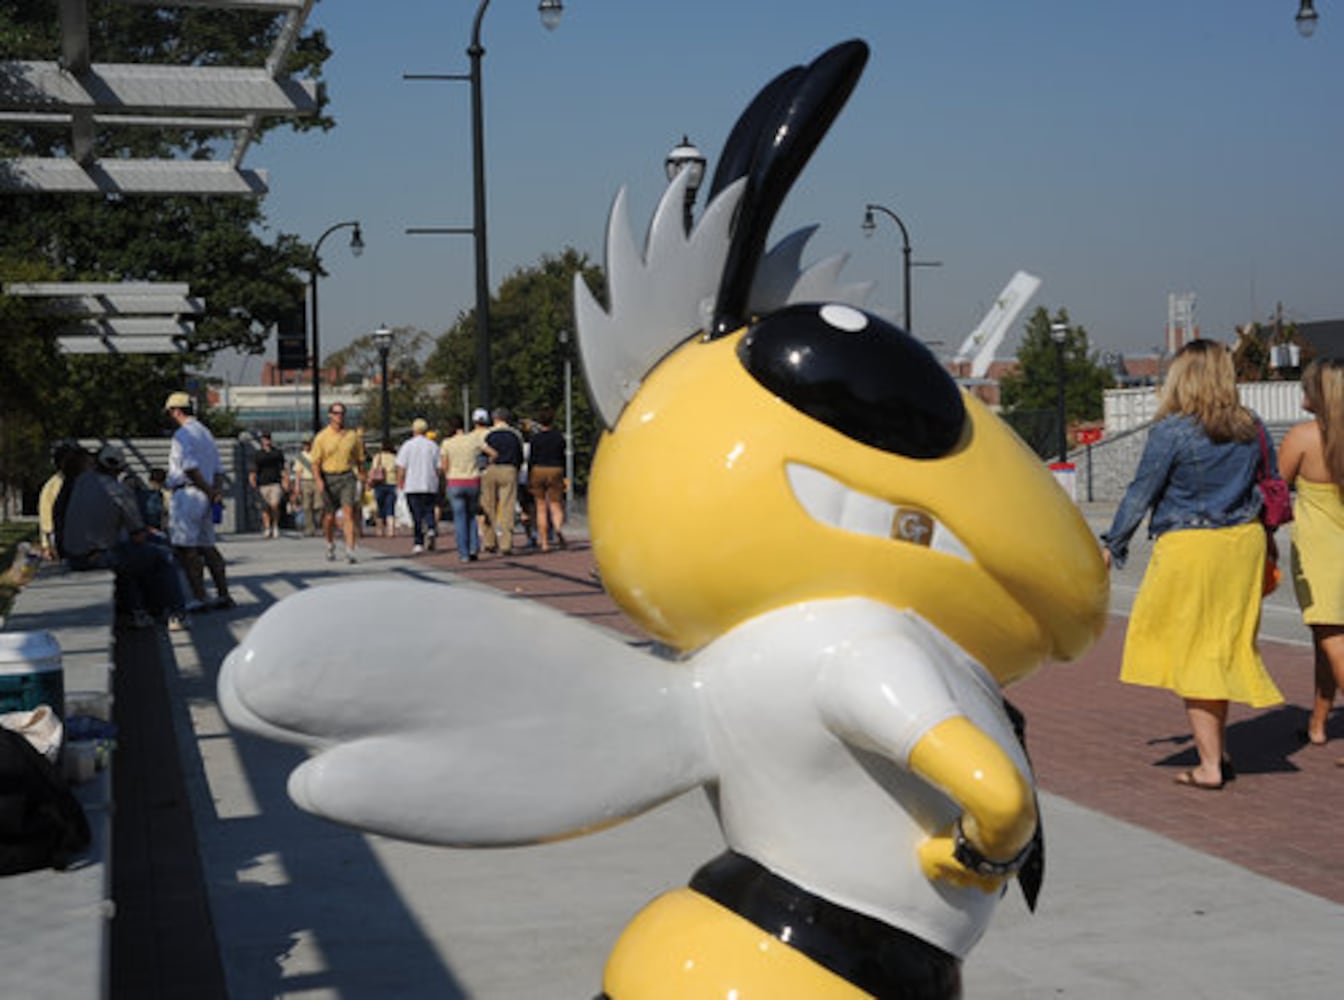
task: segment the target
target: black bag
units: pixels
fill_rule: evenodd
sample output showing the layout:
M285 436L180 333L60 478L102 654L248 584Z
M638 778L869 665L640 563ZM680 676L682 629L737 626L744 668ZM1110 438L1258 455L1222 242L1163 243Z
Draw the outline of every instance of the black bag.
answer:
M63 868L91 843L91 832L82 807L59 771L20 734L0 726L0 876L50 867Z

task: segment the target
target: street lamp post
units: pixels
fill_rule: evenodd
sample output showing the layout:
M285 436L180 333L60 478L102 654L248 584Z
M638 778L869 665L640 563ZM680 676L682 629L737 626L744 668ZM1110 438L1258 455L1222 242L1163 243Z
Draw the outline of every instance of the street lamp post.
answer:
M373 340L380 356L381 379L382 440L389 440L391 435L389 383L388 378L388 359L393 337L392 331L384 325L380 324L379 328L373 333Z
M574 490L574 458L572 424L572 365L569 347L570 334L568 330L563 329L558 332L558 338L564 354L563 364L564 372L564 403L565 423L564 427L566 483L569 491Z
M321 429L320 408L320 372L321 366L319 328L318 281L321 265L319 253L323 242L333 233L344 228L353 228L350 246L353 255L358 257L364 248L360 223L352 220L334 224L322 233L314 244L309 266L309 288L311 308L311 355L312 379L312 428L315 433Z
M913 335L912 321L911 270L915 266L928 267L941 266L941 261L916 262L911 259L912 251L908 229L898 215L884 206L875 204L867 204L861 228L869 238L877 228L873 212L881 212L895 222L902 233L904 318L904 331Z
M489 326L489 293L482 83L482 59L486 51L481 43L481 25L491 0L481 0L475 14L470 45L466 51L470 61L470 74L404 74L404 79L425 79L463 81L470 83L473 151L473 225L469 229L458 227L412 227L405 231L410 234L472 234L474 239L477 379L481 405L489 410L491 392ZM543 26L551 31L558 25L563 9L563 0L540 0L538 10Z
M672 181L684 170L689 170L689 178L685 193L684 210L684 230L689 236L693 223L692 209L698 191L702 183L707 161L701 151L684 134L681 142L668 153L665 159L665 169L668 182Z
M1065 347L1069 331L1068 324L1061 322L1052 322L1050 328L1051 336L1056 346L1057 372L1057 419L1059 463L1063 464L1068 462L1066 415L1066 380Z

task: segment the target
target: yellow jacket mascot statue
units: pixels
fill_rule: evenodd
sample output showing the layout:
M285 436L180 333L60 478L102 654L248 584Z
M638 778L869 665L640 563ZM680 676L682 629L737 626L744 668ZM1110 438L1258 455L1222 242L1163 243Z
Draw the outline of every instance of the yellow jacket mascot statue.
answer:
M1108 587L1098 548L1081 516L1036 458L997 417L959 389L926 347L860 306L867 289L838 283L842 257L799 269L806 229L765 250L769 228L785 195L851 92L868 57L866 44L851 40L771 81L737 121L717 165L705 214L689 234L683 225L684 171L663 195L642 250L632 241L623 193L612 210L607 243L608 309L576 281L578 335L591 395L606 426L591 472L590 529L602 580L628 616L680 655L659 658L542 606L464 588L375 581L297 594L268 611L224 664L219 697L232 724L318 750L290 776L290 796L304 809L343 823L415 841L461 846L520 844L591 832L703 785L729 849L637 915L616 943L603 979L609 999L959 997L961 960L982 934L1007 881L1017 877L1033 900L1043 861L1031 768L1001 689L1050 659L1074 658L1094 640L1103 622ZM407 645L396 679L367 670L356 636L388 634L389 614ZM556 652L552 662L498 655L499 635ZM465 619L479 623L456 659L444 664L445 634Z

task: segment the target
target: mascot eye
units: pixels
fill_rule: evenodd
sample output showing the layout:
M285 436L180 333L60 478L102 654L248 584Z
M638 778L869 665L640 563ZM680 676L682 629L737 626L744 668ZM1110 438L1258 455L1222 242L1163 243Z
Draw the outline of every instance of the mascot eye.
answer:
M966 416L960 390L928 349L900 329L868 313L845 305L797 304L779 310L752 326L738 346L738 356L749 373L760 383L795 408L854 440L895 454L918 459L933 459L947 454L959 441Z

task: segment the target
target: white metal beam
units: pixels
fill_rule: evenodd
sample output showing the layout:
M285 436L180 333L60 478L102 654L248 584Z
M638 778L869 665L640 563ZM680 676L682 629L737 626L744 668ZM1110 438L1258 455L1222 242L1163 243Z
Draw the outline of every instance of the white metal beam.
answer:
M42 311L47 314L74 317L178 316L200 315L204 313L205 305L204 300L182 296L115 293L113 294L65 296L49 298L42 303Z
M148 336L131 336L127 337L58 337L58 345L66 354L170 354L183 353L186 349L184 345L172 338Z
M162 7L166 6L223 9L252 9L282 12L297 10L305 6L306 0L176 0L166 3L161 0L117 0L126 5Z
M191 67L125 64L94 64L86 74L75 75L63 69L59 63L46 61L11 61L0 63L0 110L23 111L29 110L110 111L147 114L164 113L245 115L253 112L271 115L312 114L317 106L315 81L273 78L263 69L227 67Z
M92 115L93 124L103 126L148 127L180 129L224 131L248 127L251 117L125 115L96 113ZM70 127L74 116L68 112L36 112L0 111L0 124L61 126Z
M189 160L96 160L86 168L71 160L55 158L17 158L0 161L0 193L73 193L139 195L263 195L268 189L268 174L265 170L236 169L227 163Z
M191 323L167 317L155 316L136 316L132 317L106 317L72 322L56 332L62 337L140 337L144 336L187 337L194 331Z
M61 62L0 60L0 121L26 125L56 125L69 129L70 160L24 159L0 160L0 193L50 192L54 193L256 195L267 192L265 172L242 170L242 163L266 116L316 113L318 84L290 79L283 69L316 0L119 0L137 6L255 10L284 18L263 68L244 68L100 64L91 64L88 0L57 0L61 27ZM176 161L98 161L96 127L102 125L234 131L234 142L227 163L194 162L188 168Z
M4 293L11 296L34 297L56 297L90 295L112 295L121 293L135 295L161 295L186 296L190 295L189 283L180 282L126 281L122 282L10 282L3 286Z

